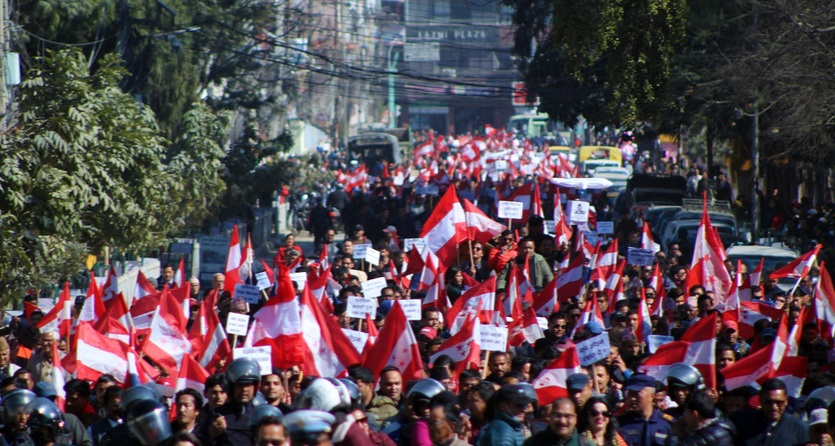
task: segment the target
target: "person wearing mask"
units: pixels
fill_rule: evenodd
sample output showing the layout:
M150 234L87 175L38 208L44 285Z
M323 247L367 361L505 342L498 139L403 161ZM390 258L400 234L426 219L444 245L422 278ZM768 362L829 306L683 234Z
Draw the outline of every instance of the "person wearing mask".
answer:
M689 394L683 405L683 420L686 427L686 432L680 436L673 435L668 439L667 446L734 446L734 437L736 433L736 428L729 420L718 416L714 402L709 393L704 389L700 389Z
M624 389L626 390L625 405L626 413L618 418L624 437L631 446L663 446L671 430L672 417L654 408L654 399L656 391L656 380L650 376L643 374L633 374L627 381Z
M523 429L526 415L536 400L531 397L523 386L518 384L507 384L502 386L498 393L494 397L495 403L491 420L479 434L479 446L499 445L504 446L521 446L525 441ZM534 445L541 443L528 443Z
M734 444L738 446L781 446L799 444L805 444L808 440L808 430L806 424L798 418L785 413L789 403L786 384L777 378L773 378L765 381L761 386L759 395L761 407L757 409L747 409L738 411L730 415L730 419L737 428L737 434Z
M550 416L551 421L547 428L532 436L524 442L524 446L586 446L587 442L579 434L577 428L578 415L575 404L569 398L559 398L553 402L553 409Z

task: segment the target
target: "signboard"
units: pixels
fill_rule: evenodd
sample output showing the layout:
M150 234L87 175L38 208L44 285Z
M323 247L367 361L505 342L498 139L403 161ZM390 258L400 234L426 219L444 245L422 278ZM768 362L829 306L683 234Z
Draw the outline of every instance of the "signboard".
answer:
M354 260L364 260L366 256L366 252L368 248L372 248L372 244L355 244L352 256Z
M504 201L499 201L498 212L498 217L501 219L522 219L524 209L523 208L524 204L520 202L514 201L506 201L502 200Z
M378 298L381 294L381 290L387 286L387 280L383 277L379 277L374 279L368 280L360 284L363 291L363 296L366 298Z
M614 234L614 221L598 221L596 227L597 231L596 231L598 235L610 234Z
M350 329L342 328L343 333L345 334L359 353L362 353L367 341L370 334L359 331Z
M205 236L200 238L200 270L206 273L211 281L211 275L220 272L225 272L226 264L226 258L229 249L230 237L226 236Z
M652 266L654 258L654 252L650 249L629 247L627 255L627 264L631 265L646 266Z
M589 204L590 203L578 200L574 200L566 202L566 211L565 216L569 225L582 224L588 222Z
M556 224L555 220L546 220L544 221L545 225L545 228L548 234L555 234L556 230Z
M403 310L408 320L422 320L421 307L421 303L422 303L420 299L405 299L397 301Z
M500 327L484 325L481 328L481 349L484 351L506 351L508 330L506 327Z
M648 335L647 339L648 341L648 349L649 353L654 353L660 346L674 341L676 339L672 336L662 335Z
M407 253L411 252L412 246L416 247L418 252L422 252L425 245L425 241L420 238L407 238L403 240L404 244L404 252Z
M370 264L375 266L379 265L380 255L380 251L369 247L366 251L366 254L364 258L366 262L370 263Z
M581 365L585 367L600 361L608 357L610 353L609 333L603 332L601 334L576 344L576 349L579 359Z
M297 273L290 273L290 278L297 286L298 290L303 290L307 281L308 273L304 272L299 272Z
M256 285L236 284L234 291L234 298L242 298L245 302L253 304L257 304L260 299L261 289Z
M505 160L496 160L494 163L495 170L501 172L502 172L508 169L508 162Z
M436 62L440 61L440 44L437 42L425 42L423 43L406 43L404 46L404 60L407 62Z
M249 320L249 316L244 314L232 313L230 312L227 317L226 329L226 333L235 335L246 336L248 327Z
M355 296L349 296L348 299L346 311L346 316L353 318L364 318L369 314L372 318L376 317L377 300L375 298L371 298Z
M272 374L272 367L271 346L261 346L257 347L253 347L235 348L233 352L233 359L246 358L252 359L259 364L261 376Z
M267 289L272 287L272 285L266 272L260 272L256 274L257 284L257 286L261 289Z

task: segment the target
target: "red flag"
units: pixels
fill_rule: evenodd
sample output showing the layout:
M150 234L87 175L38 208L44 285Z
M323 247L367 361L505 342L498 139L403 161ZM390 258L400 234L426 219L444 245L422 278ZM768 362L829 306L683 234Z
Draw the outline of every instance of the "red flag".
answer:
M24 317L28 320L33 311L39 311L43 312L38 306L28 301L23 301L24 307Z
M532 384L536 391L540 406L548 405L558 398L567 397L568 395L566 384L566 380L569 375L576 373L580 373L582 370L575 346L573 345L566 350L556 359L546 366L532 382Z
M480 329L481 324L475 312L468 312L466 319L460 330L444 342L439 348L438 352L430 358L430 362L434 362L435 359L441 355L448 355L456 362L456 371L459 375L463 370L480 368L480 338L481 340Z
M217 313L214 309L214 299L207 298L201 302L196 318L189 332L188 336L192 346L192 352L196 352L199 365L207 370L214 370L223 359L229 358L232 354L232 349L229 343L226 333Z
M607 279L618 270L618 242L615 238L602 253L597 257L593 270L592 268L591 280L597 280L600 289L605 289Z
M824 262L820 264L820 276L816 288L814 305L815 303L816 315L818 320L826 323L831 327L835 327L835 287L833 287L833 282Z
M459 202L454 187L450 187L437 204L425 223L420 236L426 243L428 250L437 256L441 264L446 265L451 264L456 261L458 243L467 237L467 228L463 208Z
M522 313L522 316L513 320L508 327L508 348L521 346L526 341L533 345L539 339L544 337L542 330L538 323L536 315L532 307L528 306Z
M535 310L536 315L542 317L548 317L557 310L558 295L557 292L557 278L555 277L538 292L534 292L534 302L533 306Z
M196 390L202 394L204 390L206 381L210 375L194 358L189 355L185 357L176 382L175 391L179 391L187 388L191 388Z
M234 293L235 285L243 282L239 279L238 272L242 259L238 229L237 225L234 225L231 237L226 261L225 274L224 290Z
M807 275L810 269L814 264L817 256L822 246L820 243L815 248L810 251L805 253L785 266L773 272L768 276L772 279L778 279L788 277L799 279Z
M167 370L169 376L177 376L177 371L182 363L183 356L191 353L191 344L186 335L186 319L183 314L180 302L169 292L163 292L157 309L151 322L150 331L141 348L141 352L145 354L161 367Z
M562 301L578 295L582 292L583 283L583 271L585 260L583 256L577 255L571 260L567 269L562 271L556 282L558 293Z
M749 281L750 287L756 286L760 286L762 277L764 262L764 258L761 258L759 263L757 267L749 275Z
M295 287L285 266L279 264L278 287L278 293L269 299L253 317L254 321L247 336L246 342L248 346L271 346L272 361L275 367L288 368L297 365L301 365L304 361L304 345L299 303L295 295Z
M184 260L185 262L185 257L181 257L179 263L178 267L175 273L174 279L174 283L177 288L181 287L185 284L186 280L185 275L186 277L185 265Z
M808 357L785 357L780 366L775 372L773 377L779 379L785 383L787 388L787 396L796 398L800 397L801 391L806 377Z
M66 396L66 391L64 390L65 382L64 375L65 373L58 350L58 342L52 342L52 360L54 366L52 371L53 383L56 394L56 398L55 403L61 411L65 410Z
M387 366L395 366L400 370L404 381L423 378L423 367L418 345L410 325L398 302L395 301L377 340L369 353L364 365L374 373L375 377L379 379L381 370Z
M693 274L701 279L699 283L704 286L707 291L713 291L717 305L724 304L726 295L731 283L731 278L724 264L726 257L721 241L712 227L705 202L701 222L697 232L689 276ZM685 292L690 291L686 288ZM687 284L690 285L690 279Z
M50 331L57 331L61 337L66 338L70 335L72 316L72 306L73 304L69 289L69 282L65 282L64 286L58 301L55 306L46 314L36 326L42 333L46 333Z
M106 281L102 289L99 290L102 296L102 301L107 301L112 298L116 296L119 292L118 287L118 277L115 269L111 264Z
M133 298L134 301L141 299L149 295L157 292L156 288L153 286L141 270L138 273Z
M521 221L527 222L531 215L532 201L534 190L531 183L526 183L514 191L508 199L510 201L522 202L523 211Z
M496 276L491 276L489 279L475 287L466 290L455 302L447 313L444 321L452 335L456 334L461 328L465 321L468 309L473 309L480 308L479 314L479 318L482 323L490 323L493 315L495 301L496 283Z

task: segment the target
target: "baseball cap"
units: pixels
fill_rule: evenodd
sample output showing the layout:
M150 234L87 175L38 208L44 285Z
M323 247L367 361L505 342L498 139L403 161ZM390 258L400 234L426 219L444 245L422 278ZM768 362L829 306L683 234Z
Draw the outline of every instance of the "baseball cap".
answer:
M392 233L396 233L396 229L395 227L390 225L383 229L383 232Z
M723 330L724 331L732 330L734 331L738 331L738 324L734 321L728 320L730 321L726 321L722 324Z
M57 396L57 392L53 383L44 381L41 381L34 385L33 391L37 396L45 398L49 398Z
M808 425L811 426L819 424L828 424L828 418L827 409L823 408L818 408L820 409L815 409L810 412L808 421Z
M587 330L592 334L595 335L599 335L603 333L603 328L600 324L599 322L593 320L589 322L583 327Z
M504 384L499 391L499 398L509 400L517 404L524 405L530 404L538 401L530 395L526 388L518 384Z
M652 377L648 375L644 374L634 374L627 380L625 388L626 390L635 391L640 391L646 388L656 388L656 380Z
M437 331L434 328L430 327L424 327L419 331L419 336L423 336L429 339L430 340L434 339L437 335Z
M576 374L569 375L566 380L567 389L570 391L575 390L582 390L589 383L590 379L587 374L579 373L574 373Z
M360 230L364 230L364 226L362 224L358 224L354 226L354 229L355 231Z

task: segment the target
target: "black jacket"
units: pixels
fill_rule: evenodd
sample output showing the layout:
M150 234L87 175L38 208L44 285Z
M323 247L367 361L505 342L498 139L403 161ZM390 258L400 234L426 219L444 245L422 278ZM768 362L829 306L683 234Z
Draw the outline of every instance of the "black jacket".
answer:
M809 439L808 429L805 423L787 413L773 427L760 410L749 409L736 412L730 415L731 420L737 428L737 435L735 441L735 446L789 446L808 443Z
M734 441L736 434L736 429L733 423L729 420L725 418L714 418L711 422L694 432L681 438L674 436L668 437L667 446L734 446Z

